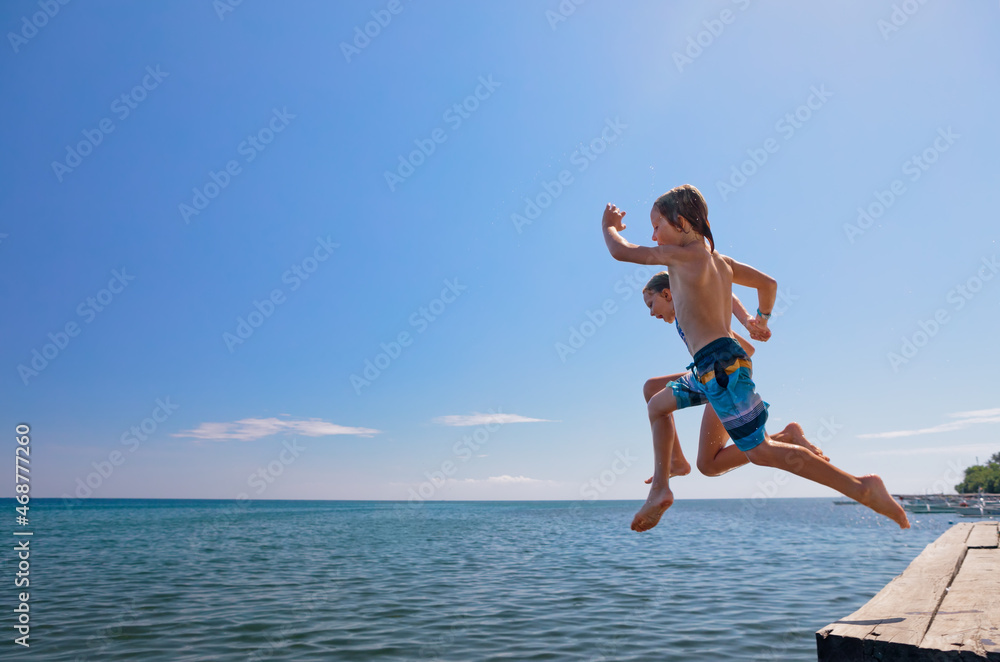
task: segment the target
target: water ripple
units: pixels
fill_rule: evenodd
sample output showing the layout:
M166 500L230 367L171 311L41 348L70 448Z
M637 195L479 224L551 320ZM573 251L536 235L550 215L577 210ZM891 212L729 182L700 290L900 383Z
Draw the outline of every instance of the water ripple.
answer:
M32 543L32 648L8 652L3 659L168 661L189 660L803 660L815 659L814 631L861 606L949 525L948 515L923 517L909 532L895 530L857 508L836 508L827 500L770 500L747 516L740 501L678 501L659 528L640 536L627 529L637 502L439 503L418 506L381 502L259 502L244 506L227 502L116 500L86 502L68 511L56 500L40 500L38 517L47 524ZM5 572L13 568L9 555L2 560Z

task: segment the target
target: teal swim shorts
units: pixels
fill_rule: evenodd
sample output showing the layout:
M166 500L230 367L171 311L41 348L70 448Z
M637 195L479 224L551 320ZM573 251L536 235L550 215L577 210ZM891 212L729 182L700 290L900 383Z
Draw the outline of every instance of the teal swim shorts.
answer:
M688 372L681 377L668 383L666 387L670 387L677 403L677 408L680 409L707 404L709 400L703 388L691 372Z

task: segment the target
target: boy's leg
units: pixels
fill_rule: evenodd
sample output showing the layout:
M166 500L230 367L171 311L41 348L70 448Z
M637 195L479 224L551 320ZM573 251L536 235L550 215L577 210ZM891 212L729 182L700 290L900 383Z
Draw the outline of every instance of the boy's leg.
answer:
M747 456L734 445L726 446L730 437L711 404L705 406L700 432L697 465L700 472L705 475L715 477L749 463Z
M770 439L763 429L767 419L767 405L755 391L750 360L736 342L732 341L727 348L724 343L707 351L702 350L694 357L698 363L699 382L705 385L705 392L735 443L753 463L785 470L836 490L898 523L901 528L910 528L905 511L889 494L880 477L873 475L857 477L843 471L803 446L784 443Z
M875 474L857 477L845 472L801 446L788 444L773 440L765 435L764 440L756 446L746 451L747 457L755 464L772 467L784 470L832 488L896 522L902 528L909 528L909 522L904 510L887 491L881 478Z
M685 459L676 430L676 425L674 425L673 446L670 469L670 477L689 475L691 468L690 463ZM677 373L671 375L652 378L646 381L643 388L643 394L647 405L653 396L664 389L668 383L682 377L685 373ZM650 483L651 479L645 482Z
M634 517L631 528L637 531L644 531L655 527L662 515L673 502L673 496L668 485L675 434L672 414L677 408L677 402L672 389L664 388L650 398L647 407L652 431L654 455L654 473L649 493L646 501Z

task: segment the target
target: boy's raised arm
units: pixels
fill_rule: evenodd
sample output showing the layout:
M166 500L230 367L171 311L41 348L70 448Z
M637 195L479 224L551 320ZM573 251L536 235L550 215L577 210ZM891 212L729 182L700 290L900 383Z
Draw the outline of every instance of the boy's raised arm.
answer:
M724 258L733 271L733 283L757 289L758 295L758 310L759 314L750 324L763 330L767 330L767 322L776 301L777 287L775 279L745 264L740 263L730 257L726 256Z
M636 245L626 241L619 233L626 228L622 220L626 213L609 202L604 212L602 219L602 226L605 242L613 258L620 261L651 265L671 265L681 253L677 246L661 246L649 247Z
M771 331L766 328L761 328L754 323L754 319L750 315L736 294L732 294L732 311L737 320L748 330L752 339L762 342L766 342L771 336Z

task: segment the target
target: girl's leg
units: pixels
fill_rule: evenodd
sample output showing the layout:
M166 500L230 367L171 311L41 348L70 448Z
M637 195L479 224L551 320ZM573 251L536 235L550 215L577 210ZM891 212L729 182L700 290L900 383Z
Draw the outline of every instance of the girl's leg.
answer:
M802 427L796 422L791 422L782 431L770 436L772 440L790 444L802 446L811 452L829 462L829 458L824 454L822 450L807 440L804 434Z
M673 503L673 496L668 484L675 437L675 430L672 414L677 408L677 403L671 389L664 388L650 398L647 408L652 431L654 455L654 473L648 497L646 501L634 517L631 528L637 531L644 531L654 527L666 510Z
M673 450L671 458L670 477L689 475L691 468L690 464L686 459L683 454L676 431L676 425L674 425L673 444ZM652 378L646 381L643 388L643 394L647 405L652 397L666 387L666 384L679 378L687 373L677 373L671 375ZM650 483L652 479L650 479L645 482Z
M677 373L666 376L650 378L644 383L643 391L644 398L647 404L654 395L665 388L666 384L679 378L687 373Z
M746 452L747 457L755 464L781 469L834 489L896 522L902 528L909 528L909 524L905 511L889 494L881 478L877 474L858 477L843 471L802 446L783 443L772 439L765 435L764 442Z
M706 405L700 432L697 465L700 472L708 477L717 477L750 462L746 455L734 445L726 445L731 439L711 405ZM791 422L781 431L771 436L771 440L801 446L825 460L829 460L820 449L812 444L806 439L799 423ZM673 468L678 466L677 454L681 448L675 442ZM671 476L682 475L672 468ZM649 485L652 481L651 477L644 482Z

